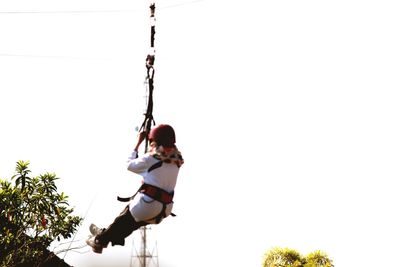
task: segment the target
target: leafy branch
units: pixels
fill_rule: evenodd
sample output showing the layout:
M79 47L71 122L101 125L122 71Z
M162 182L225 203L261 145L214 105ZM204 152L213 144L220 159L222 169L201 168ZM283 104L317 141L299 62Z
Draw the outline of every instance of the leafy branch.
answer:
M47 173L34 177L30 177L29 161L18 161L16 164L15 173L10 180L14 182L14 186L10 181L0 179L0 225L1 231L0 242L0 246L4 248L0 256L0 266L14 266L21 263L37 263L46 259L45 252L53 241L70 238L82 221L82 217L70 215L74 212L68 203L68 196L62 192L58 194L56 182L59 178L53 173Z

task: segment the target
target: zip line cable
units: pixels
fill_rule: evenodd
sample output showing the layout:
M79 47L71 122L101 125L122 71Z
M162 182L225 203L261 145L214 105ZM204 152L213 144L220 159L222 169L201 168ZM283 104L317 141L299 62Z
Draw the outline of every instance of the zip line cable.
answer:
M87 14L94 13L92 14L99 13L132 13L141 12L144 10L140 9L125 9L127 10L121 9L119 9L114 10L61 10L39 11L32 10L28 11L0 11L0 14ZM161 10L168 9L194 4L205 1L207 0L194 0L192 1L184 2L175 4L167 5L162 7L158 7L157 10Z
M0 11L0 14L75 14L94 13L127 13L140 12L140 10L63 10L40 11L35 11L31 10L33 11Z
M48 11L0 11L0 15L5 14L76 14L99 13L128 13L141 12L141 9L132 9L130 10L82 10ZM113 60L110 58L99 58L81 57L69 56L47 55L42 55L22 54L0 53L0 57L17 57L38 58L61 59L84 60ZM174 4L168 5L161 7L157 7L157 10L163 10L175 8L187 5L190 5L206 1L207 0L194 0L192 1L185 2ZM148 82L150 83L150 79Z
M113 58L109 58L103 57L104 58L98 57L88 57L74 56L70 56L50 55L43 55L23 54L18 54L4 53L0 53L0 57L14 57L33 58L39 58L58 59L62 59L81 60L93 60L106 61L113 60Z

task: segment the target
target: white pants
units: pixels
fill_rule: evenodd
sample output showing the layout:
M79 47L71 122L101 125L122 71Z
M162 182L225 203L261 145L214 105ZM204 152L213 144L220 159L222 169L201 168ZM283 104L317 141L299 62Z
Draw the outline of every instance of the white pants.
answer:
M133 217L137 222L144 221L151 224L157 223L155 217L159 215L163 208L163 204L143 194L139 194L129 205L130 211ZM169 203L171 204L167 204L165 212L166 217L170 215L173 207L173 203Z

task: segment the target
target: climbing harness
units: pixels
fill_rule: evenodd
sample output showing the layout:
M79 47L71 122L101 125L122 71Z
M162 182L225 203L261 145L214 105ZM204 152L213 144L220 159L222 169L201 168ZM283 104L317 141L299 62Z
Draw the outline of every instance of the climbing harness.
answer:
M144 183L141 186L133 196L124 198L122 197L118 197L118 200L122 202L127 202L133 200L138 193L142 193L152 198L153 199L158 201L164 204L168 204L173 203L173 199L174 193L169 193L166 191L156 186Z
M117 197L118 201L124 202L128 202L134 199L137 194L141 193L159 202L163 205L162 209L159 214L148 220L148 221L155 220L156 224L158 224L163 218L167 217L166 212L167 205L173 203L173 200L174 192L170 193L160 188L153 185L143 183L140 187L135 194L130 197L122 198L124 197ZM173 213L169 214L174 217L177 216Z

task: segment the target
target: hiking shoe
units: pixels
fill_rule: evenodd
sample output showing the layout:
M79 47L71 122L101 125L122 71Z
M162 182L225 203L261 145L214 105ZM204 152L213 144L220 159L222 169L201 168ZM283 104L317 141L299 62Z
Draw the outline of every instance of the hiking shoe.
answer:
M95 236L99 235L102 231L103 230L95 225L96 224L91 224L89 228L90 232L93 236Z
M93 251L94 252L100 254L102 253L103 247L95 238L95 236L92 237L86 240L87 245L91 246Z

